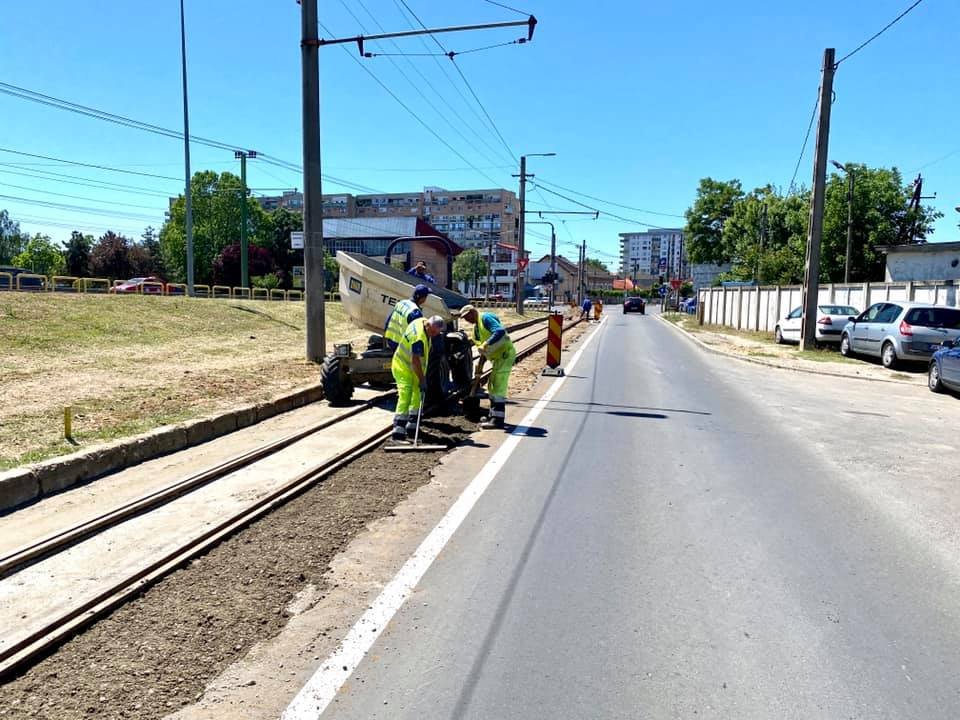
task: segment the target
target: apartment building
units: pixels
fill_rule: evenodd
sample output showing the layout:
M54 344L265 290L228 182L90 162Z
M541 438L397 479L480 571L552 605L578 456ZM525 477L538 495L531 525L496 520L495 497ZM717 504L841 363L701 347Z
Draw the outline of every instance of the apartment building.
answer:
M261 196L256 198L263 209L268 212L281 208L296 212L302 212L304 208L304 201L303 194L298 191L286 191L280 196ZM347 194L338 194L334 195L323 195L324 217L357 217L354 196Z
M620 272L626 276L631 276L635 273L657 276L662 274L671 278L681 277L689 270L684 245L683 229L678 228L649 230L641 232L620 233Z

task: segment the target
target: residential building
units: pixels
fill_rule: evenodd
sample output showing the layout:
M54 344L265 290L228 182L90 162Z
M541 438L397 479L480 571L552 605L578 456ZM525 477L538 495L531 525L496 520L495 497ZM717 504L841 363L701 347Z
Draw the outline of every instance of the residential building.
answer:
M519 252L518 247L513 243L493 243L492 249L488 246L484 257L489 260L490 282L489 296L498 295L508 299L516 298L516 292ZM479 280L477 295L483 297L487 297L487 277L483 276Z
M665 228L619 234L621 247L620 257L621 261L620 270L622 274L632 276L634 272L658 276L662 274L669 278L683 277L689 271L684 244L683 230L679 228Z
M279 208L283 208L296 212L303 212L304 202L303 194L298 191L284 191L280 196L259 196L255 198L264 210L269 212ZM324 217L356 217L356 212L354 198L351 194L323 195Z
M960 280L960 242L937 242L918 244L880 247L876 249L886 255L886 263L885 278L886 282L924 281L937 280Z
M710 287L715 285L719 276L732 270L732 263L721 264L701 263L689 263L687 274L693 285L694 290L698 290L702 287Z

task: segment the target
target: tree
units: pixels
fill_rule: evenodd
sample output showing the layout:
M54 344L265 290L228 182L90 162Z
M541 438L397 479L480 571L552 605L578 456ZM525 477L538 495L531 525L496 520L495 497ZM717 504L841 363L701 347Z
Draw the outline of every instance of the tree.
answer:
M132 276L132 268L130 258L130 240L122 235L118 235L112 231L109 231L98 239L91 252L89 264L91 272L96 276L115 279L124 279Z
M66 269L69 275L76 277L86 277L89 273L89 262L93 244L93 238L78 231L73 231L70 238L67 242L65 251Z
M467 283L472 281L474 296L478 293L478 285L479 277L487 275L487 263L480 250L473 248L465 250L456 257L453 264L453 276L455 280Z
M587 268L593 268L594 271L605 272L609 272L609 268L605 263L598 259L594 258L587 258L585 261Z
M133 256L131 262L135 264L139 264L142 269L138 270L138 274L155 275L165 278L168 274L163 263L158 232L152 226L148 226L141 236L141 242L135 246L135 253L132 249Z
M212 278L215 284L236 287L241 286L241 248L239 243L224 248L214 261ZM249 273L251 277L264 276L274 271L274 263L269 251L261 247L250 245L248 249L248 261Z
M13 264L29 270L34 273L44 275L59 275L64 273L66 265L62 249L47 236L38 233L29 240L21 253L13 258Z
M29 239L26 235L22 234L18 223L12 220L6 210L0 210L0 265L8 265L12 263L15 256L23 252Z
M241 198L241 181L236 175L226 172L219 175L212 171L202 171L194 174L191 181L193 224L194 268L196 282L209 283L212 278L214 258L226 247L240 241L241 202L246 202L248 211L248 237L251 244L262 245L269 241L269 217L254 198ZM186 276L185 199L181 195L171 205L168 218L160 232L160 242L162 262L171 278L183 281Z
M913 190L912 186L905 186L898 168L870 168L864 165L848 165L855 173L852 244L850 276L852 283L883 279L884 271L884 255L875 249L879 246L903 244L910 241L910 229L914 231L918 240L922 241L933 232L933 223L943 215L927 205L915 211L907 210ZM843 282L846 253L848 205L848 181L845 175L833 172L828 179L826 190L821 255L821 279L828 282Z
M691 262L723 264L729 262L734 254L734 249L724 241L724 226L732 214L735 204L744 197L740 180L718 181L708 177L700 180L695 202L685 213L687 223L684 231L687 241L687 253Z
M268 214L268 219L263 236L257 240L257 244L269 250L278 269L287 280L292 276L292 268L296 265L302 265L303 251L291 249L290 233L296 231L303 231L303 218L302 213L291 211L285 208L277 208Z

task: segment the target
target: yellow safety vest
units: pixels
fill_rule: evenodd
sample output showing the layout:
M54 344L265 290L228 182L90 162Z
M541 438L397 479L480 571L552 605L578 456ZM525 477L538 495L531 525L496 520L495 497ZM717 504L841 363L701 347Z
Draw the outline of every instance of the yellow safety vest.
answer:
M411 312L419 309L415 302L409 299L405 299L397 302L391 315L385 333L386 339L399 344L408 326L407 319Z
M483 323L483 317L490 313L482 313L479 318L474 328L474 335L477 345L483 345L493 334ZM512 344L506 331L502 338L493 345L487 347L487 357L491 359Z
M426 376L430 347L430 340L425 328L426 319L418 318L411 323L402 336L393 356L392 363L392 370L411 376L415 375L412 362L413 355L412 350L413 345L418 341L423 343L424 351L421 362L424 376Z

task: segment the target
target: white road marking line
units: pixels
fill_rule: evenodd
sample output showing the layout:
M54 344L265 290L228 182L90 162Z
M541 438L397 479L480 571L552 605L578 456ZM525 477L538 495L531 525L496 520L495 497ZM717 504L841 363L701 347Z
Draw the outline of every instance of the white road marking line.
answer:
M373 645L379 635L412 592L436 558L475 505L517 446L525 433L564 383L566 375L556 379L540 399L465 489L462 494L352 628L338 647L325 661L291 702L282 715L282 720L317 720L330 703ZM602 318L601 322L574 355L566 367L570 373L607 318Z

